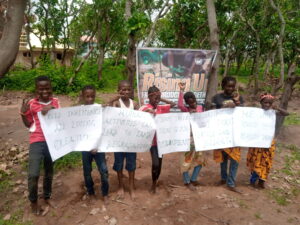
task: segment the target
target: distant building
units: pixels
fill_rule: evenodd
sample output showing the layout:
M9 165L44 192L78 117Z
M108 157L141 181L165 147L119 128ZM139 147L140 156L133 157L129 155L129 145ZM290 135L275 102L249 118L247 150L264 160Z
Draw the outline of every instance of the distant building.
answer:
M22 33L20 37L19 52L18 53L14 64L16 65L18 64L23 66L27 68L31 68L31 54L25 31L22 31ZM62 63L62 60L64 49L62 44L57 44L54 53L56 58L56 62L67 66L71 66L73 57L75 52L73 48L70 48L66 50L65 56L64 63ZM36 63L41 55L42 53L42 45L39 39L35 34L31 33L30 34L30 42L32 47L33 61ZM46 47L44 47L43 52L44 53L48 53ZM52 48L51 51L52 53Z

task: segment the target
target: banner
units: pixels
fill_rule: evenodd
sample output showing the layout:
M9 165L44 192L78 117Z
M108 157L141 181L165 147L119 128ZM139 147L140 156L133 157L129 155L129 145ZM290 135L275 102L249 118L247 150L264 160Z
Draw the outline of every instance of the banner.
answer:
M121 108L107 107L103 111L103 130L101 139L99 147L99 151L104 152L144 152L150 149L155 132L155 123L153 117L150 113L147 113L135 110Z
M140 104L148 103L148 98L147 94L149 87L154 85L160 89L163 98L170 100L177 103L179 92L178 82L182 82L186 83L185 92L191 91L195 94L198 104L203 104L205 100L208 79L208 75L213 64L216 55L216 51L210 50L175 49L149 48L137 48L137 70L138 92Z
M276 116L274 110L265 110L257 108L245 107L237 107L233 109L229 108L223 109L213 110L201 113L197 113L191 114L191 122L196 151L220 149L232 147L246 147L269 148L274 137Z
M66 108L56 109L50 110L44 117L39 111L38 115L44 135L46 139L49 150L53 161L67 154L72 151L89 151L95 149L97 149L101 135L102 127L102 109L101 105L89 105L87 106L78 106Z
M89 151L96 148L100 152L144 152L150 149L155 132L157 132L157 140L159 156L172 152L189 151L190 147L190 124L191 124L196 151L210 150L226 148L239 146L244 147L252 147L269 148L275 133L275 122L276 118L274 110L264 110L257 108L241 107L213 110L201 113L169 113L156 115L155 118L149 113L128 109L109 107L103 108L99 105L88 105L57 109L50 110L44 117L41 113L38 114L41 124L49 149L53 161L67 154L72 151Z
M190 113L170 113L168 114L160 114L156 115L155 119L157 134L157 141L159 157L162 157L163 154L172 153L170 152L189 151L190 149Z

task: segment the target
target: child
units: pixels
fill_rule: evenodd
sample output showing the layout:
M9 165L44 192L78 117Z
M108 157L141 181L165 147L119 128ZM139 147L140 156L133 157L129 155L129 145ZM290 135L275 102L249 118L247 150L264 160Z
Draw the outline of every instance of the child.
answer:
M38 183L40 171L40 165L43 160L44 171L43 192L43 196L45 203L50 206L55 208L54 204L50 200L52 190L53 170L53 164L46 141L43 132L41 128L40 122L37 114L40 112L45 116L49 110L60 107L59 104L58 99L52 97L52 88L50 79L46 76L40 76L35 79L35 88L37 97L28 101L23 100L20 112L24 125L29 128L30 134L29 160L28 171L28 184L29 198L31 205L32 213L38 215L43 211L38 204Z
M233 148L228 148L220 150L214 150L214 160L220 164L221 172L221 179L220 184L227 184L228 189L237 193L241 193L235 186L235 181L238 168L238 163L240 160L240 147L235 147ZM215 95L212 100L213 103L217 109L224 108L233 108L236 106L243 106L244 102L243 98L237 93L235 93L236 83L236 78L228 76L223 78L222 82L222 86L223 92ZM229 174L227 174L227 165L229 159L230 161Z
M109 189L108 176L108 171L106 163L105 154L106 153L101 153L94 149L95 150L87 151L83 151L82 154L83 173L84 177L85 184L87 191L88 196L93 197L95 197L94 184L91 174L92 170L92 163L93 159L95 160L98 170L101 176L101 190L103 198L104 203L107 204L108 202L108 193ZM96 92L95 87L91 85L88 85L82 88L81 98L84 105L93 105L95 101Z
M123 173L123 166L125 158L126 158L126 167L125 167L128 172L129 176L129 193L131 198L135 200L134 187L134 180L136 165L136 158L137 154L136 153L124 152L115 152L114 155L115 160L114 163L113 169L117 172L119 184L117 198L124 198L124 194ZM119 82L118 87L118 91L119 95L118 99L112 102L112 106L115 107L132 109L133 110L138 109L138 104L130 98L130 97L132 93L132 89L130 84L129 81L123 80Z
M250 184L251 186L256 187L256 183L258 179L258 182L257 187L262 189L265 188L264 183L267 178L271 168L275 150L275 140L273 140L270 148L249 148L247 156L247 166L251 169ZM267 110L271 109L272 108L276 110L276 111L283 116L286 116L290 114L285 110L277 107L278 106L273 105L274 99L275 98L271 95L266 93L260 96L260 102L262 109Z
M184 153L184 157L183 157L181 166L181 170L183 174L183 180L185 185L191 190L195 190L195 186L199 185L199 182L197 180L198 175L202 167L202 165L205 165L206 161L206 160L202 152L197 152L195 151L193 143L192 144L192 149L188 152ZM179 83L180 91L178 101L178 108L183 112L188 112L192 113L199 112L203 112L203 109L201 105L197 105L196 97L195 97L194 93L190 92L186 92L183 96L183 92L185 88L185 83ZM193 170L192 176L190 178L189 171L191 168L195 168ZM185 107L183 103L183 97L185 101L185 102L188 106L189 107Z
M159 89L155 86L153 86L148 89L148 96L149 102L150 103L143 106L138 110L151 113L155 115L157 114L168 113L172 107L176 105L175 103L161 98L161 93ZM152 185L150 191L152 194L156 193L156 188L158 179L160 175L162 163L162 158L159 158L158 153L157 143L156 138L156 134L153 139L152 146L150 149L151 156L152 160ZM167 103L166 105L158 105L160 101Z

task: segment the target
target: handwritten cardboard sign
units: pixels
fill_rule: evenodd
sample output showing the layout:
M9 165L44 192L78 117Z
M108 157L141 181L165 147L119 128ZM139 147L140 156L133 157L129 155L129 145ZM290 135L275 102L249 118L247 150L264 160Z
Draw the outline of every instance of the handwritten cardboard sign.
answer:
M104 152L142 152L149 151L155 132L155 123L153 118L151 114L139 111L129 109L106 107L103 111L103 130L101 139L99 147L99 151Z
M163 154L172 153L170 152L189 151L190 149L190 113L170 113L168 114L162 114L156 115L155 120L157 132L157 141L159 156L161 158Z
M38 115L41 125L44 134L46 139L51 156L53 161L67 154L72 151L89 151L93 149L97 149L101 135L102 129L102 109L101 105L91 105L87 106L79 106L66 108L56 109L50 110L44 117L40 112Z

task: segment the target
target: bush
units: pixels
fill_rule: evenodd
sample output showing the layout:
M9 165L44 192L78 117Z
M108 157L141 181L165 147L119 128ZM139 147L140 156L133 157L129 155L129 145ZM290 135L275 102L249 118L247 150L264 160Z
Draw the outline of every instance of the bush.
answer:
M125 67L124 63L114 66L112 60L105 60L103 67L103 71L102 80L99 81L97 71L98 65L88 62L83 66L74 79L72 85L68 87L68 81L74 74L75 67L65 67L57 65L47 62L42 63L39 67L34 69L26 70L24 68L18 67L11 71L4 78L0 80L0 87L10 90L21 90L33 92L35 88L34 79L38 76L44 75L49 77L52 82L53 91L57 94L64 94L77 93L81 90L83 86L91 84L95 86L98 90L107 91L116 90L117 85L120 80L125 79Z

